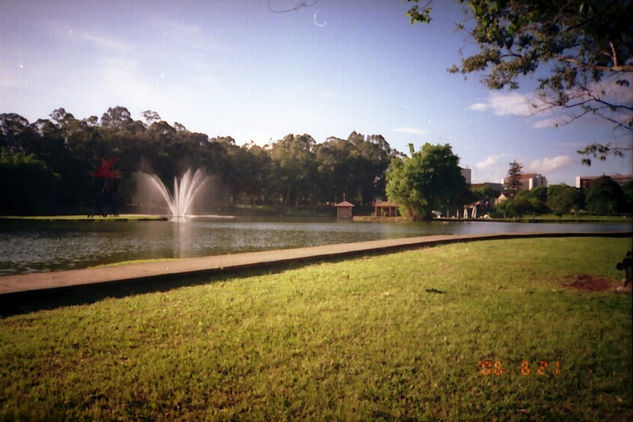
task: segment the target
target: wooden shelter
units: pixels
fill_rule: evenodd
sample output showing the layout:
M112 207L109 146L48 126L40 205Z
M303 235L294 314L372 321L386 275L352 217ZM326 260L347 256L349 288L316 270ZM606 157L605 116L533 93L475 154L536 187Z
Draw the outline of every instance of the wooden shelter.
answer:
M398 217L398 204L386 201L377 201L374 203L375 213L375 217Z
M355 205L345 200L341 202L334 205L337 209L337 218L342 219L351 219L352 217L352 210Z

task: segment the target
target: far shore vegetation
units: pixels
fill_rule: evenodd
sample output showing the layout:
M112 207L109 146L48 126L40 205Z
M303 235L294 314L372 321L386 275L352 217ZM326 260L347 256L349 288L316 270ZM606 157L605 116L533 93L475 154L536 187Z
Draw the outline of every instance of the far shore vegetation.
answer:
M614 267L630 248L630 238L550 238L473 242L251 272L175 280L144 292L122 294L101 285L94 292L30 302L0 320L0 420L548 420L629 420L633 418L632 313L631 294L615 292L624 275Z
M211 137L206 134L188 131L180 122L171 125L149 110L143 113L144 121L133 119L126 107L118 106L108 109L100 118L93 116L81 119L62 108L54 110L49 117L32 122L15 113L0 113L0 191L4 195L0 205L0 215L93 215L130 213L168 214L164 203L150 201L139 181L139 171L153 173L168 187L189 168L201 169L211 178L197 196L195 212L220 213L232 210L263 212L270 210L276 215L315 214L333 215L333 205L345 199L354 203L354 215L371 215L376 200L389 200L398 204L401 214L413 219L428 219L439 210L443 216L462 214L463 208L477 206L479 216L519 218L547 214L633 215L633 181L620 186L607 176L596 179L584 190L562 184L517 191L510 189L507 201L497 201L501 192L488 185L467 185L458 168L459 158L449 145L424 144L418 152L410 145L409 156L395 150L381 134L366 135L353 131L346 138L330 137L319 143L309 134L289 134L265 146L250 143L239 147L230 136Z

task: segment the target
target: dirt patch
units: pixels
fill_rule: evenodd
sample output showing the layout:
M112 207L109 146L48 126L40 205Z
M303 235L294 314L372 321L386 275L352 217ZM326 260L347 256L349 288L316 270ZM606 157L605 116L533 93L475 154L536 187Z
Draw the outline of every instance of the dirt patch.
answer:
M631 293L631 286L624 287L624 284L608 278L600 276L585 274L578 274L571 277L571 281L563 284L566 287L589 292L613 291L627 293Z

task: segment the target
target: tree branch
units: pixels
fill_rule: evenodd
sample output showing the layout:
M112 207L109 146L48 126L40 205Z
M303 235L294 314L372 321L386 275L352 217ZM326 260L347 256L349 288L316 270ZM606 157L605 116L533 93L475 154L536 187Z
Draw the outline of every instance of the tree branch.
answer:
M612 72L620 72L633 73L633 65L618 65L610 66L594 65L586 63L574 58L565 56L561 56L557 57L558 61L568 62L576 65L583 68L605 71Z

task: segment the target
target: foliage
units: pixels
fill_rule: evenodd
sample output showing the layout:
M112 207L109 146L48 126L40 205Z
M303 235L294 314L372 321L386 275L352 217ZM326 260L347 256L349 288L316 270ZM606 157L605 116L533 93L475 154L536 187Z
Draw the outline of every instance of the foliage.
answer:
M300 200L302 199L312 202L311 194L314 193L310 189L312 183L315 179L317 168L314 152L316 141L308 134L298 135L288 134L274 145L271 152L271 156L276 170L280 192L286 207L290 204L297 206Z
M527 214L531 214L533 215L546 213L550 211L546 205L548 188L543 187L538 187L530 190L524 189L520 190L512 197L498 204L496 208L498 213L502 214L505 217L520 217Z
M567 123L585 116L599 116L625 132L633 131L633 106L626 94L633 82L633 42L630 18L633 14L633 2L626 0L555 0L551 1L461 0L469 24L458 27L468 31L470 36L477 44L479 51L468 57L463 58L460 66L453 66L449 71L465 73L484 72L483 82L491 89L518 88L521 76L535 74L539 76L538 99L534 105L535 112L556 109L569 113ZM622 149L631 149L630 145L624 148L610 145L594 144L579 152L604 158L610 153L621 154ZM418 7L419 0L408 0L416 4L408 11L412 22L430 23L430 1L422 8ZM591 164L590 158L584 158L583 163Z
M142 113L145 122L134 120L125 106L110 107L99 119L95 116L79 120L62 108L54 110L49 119L40 119L33 123L14 113L0 114L0 147L5 148L11 153L32 154L60 177L58 185L50 187L56 203L48 206L48 212L78 210L90 206L100 186L89 176L102 159L117 159L116 169L122 173L123 179L117 187L120 203L131 203L136 192L132 176L138 170L155 173L169 186L175 176L180 176L188 167L201 168L213 177L215 183L208 186L218 205L247 203L251 205L264 204L275 206L296 207L300 205L324 206L340 200L345 193L360 206L369 206L377 197L384 197L385 172L391 159L398 155L381 135L365 136L353 131L347 140L331 138L319 145L310 135L289 135L264 147L251 143L239 147L229 135L210 138L207 134L188 131L181 123L168 124L156 111L147 110Z
M393 159L387 174L387 181L386 192L389 200L398 204L401 213L415 220L424 219L432 219L432 210L444 210L456 205L460 194L466 190L466 184L458 165L459 157L454 154L450 145L432 145L426 142L420 151L414 152L411 145L411 158Z
M617 215L624 210L625 199L623 191L617 182L607 176L602 176L592 181L586 191L586 209L593 214L602 215Z
M622 190L624 195L625 205L625 212L629 214L633 214L633 181L629 181L631 182L628 182L622 186Z
M522 186L520 178L522 174L523 165L519 163L515 159L515 161L509 163L509 168L507 174L507 176L504 181L504 190L511 199L520 190Z
M536 420L630 420L633 407L631 349L631 298L625 294L577 292L564 287L578 272L620 280L615 264L630 249L630 239L604 238L546 238L460 243L410 251L266 271L182 280L161 280L154 291L134 294L112 285L96 300L86 291L53 299L46 297L38 310L0 319L0 420L329 420L516 420L526 417ZM503 373L484 375L478 361L500 362ZM537 374L541 359L551 363L544 375ZM521 375L522 362L527 361L531 374ZM424 289L437 289L446 294L429 293Z
M548 187L547 192L547 207L556 215L560 217L565 214L582 209L584 201L582 192L577 188L563 184L553 185Z
M489 201L499 196L499 192L488 185L484 185L479 187L471 189L476 198L481 201Z
M7 148L2 148L0 155L0 192L2 192L2 199L0 203L0 214L15 214L36 213L44 210L49 207L54 198L53 196L56 190L59 179L59 175L47 167L46 163L36 158L34 154L25 155L20 152L14 153L9 152Z

